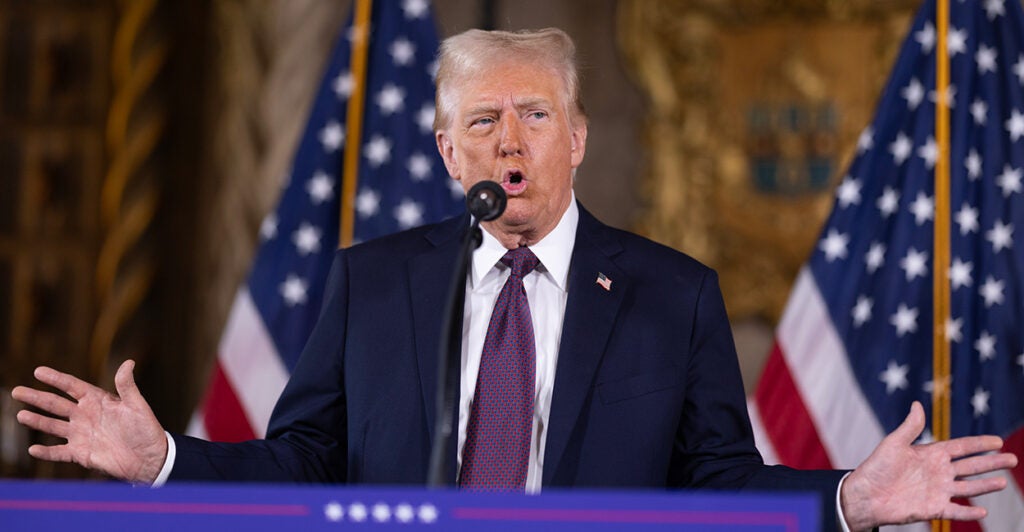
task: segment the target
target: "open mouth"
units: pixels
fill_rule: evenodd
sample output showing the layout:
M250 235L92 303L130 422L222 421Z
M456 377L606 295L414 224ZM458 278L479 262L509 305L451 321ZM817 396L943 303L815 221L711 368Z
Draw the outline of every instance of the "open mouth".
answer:
M521 171L515 169L507 171L502 182L502 186L508 196L516 196L522 193L527 188L528 182Z

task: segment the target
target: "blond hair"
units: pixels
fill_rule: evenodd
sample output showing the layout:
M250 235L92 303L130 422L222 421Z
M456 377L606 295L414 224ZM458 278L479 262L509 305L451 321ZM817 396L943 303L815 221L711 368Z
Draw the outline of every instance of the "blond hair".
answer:
M561 76L566 93L566 101L570 106L570 119L574 122L586 119L580 93L575 46L570 36L556 27L538 30L524 30L515 32L499 31L486 31L473 29L445 39L440 45L436 83L436 112L433 126L435 130L445 129L450 123L454 112L455 94L459 80L471 76L487 65L511 59L533 62L549 67Z

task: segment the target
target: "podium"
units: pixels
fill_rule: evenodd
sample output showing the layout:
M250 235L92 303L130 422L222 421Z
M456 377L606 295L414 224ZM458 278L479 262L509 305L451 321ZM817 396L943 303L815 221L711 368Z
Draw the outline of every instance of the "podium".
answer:
M380 531L506 531L517 530L618 531L672 530L677 531L751 531L801 532L819 530L818 498L812 494L744 493L668 491L622 491L546 490L542 495L479 493L451 490L356 487L325 485L203 484L171 484L160 488L134 487L118 482L69 482L0 480L0 529L7 531L132 530L185 530L189 532L235 530L282 532L296 530L307 532L323 530Z

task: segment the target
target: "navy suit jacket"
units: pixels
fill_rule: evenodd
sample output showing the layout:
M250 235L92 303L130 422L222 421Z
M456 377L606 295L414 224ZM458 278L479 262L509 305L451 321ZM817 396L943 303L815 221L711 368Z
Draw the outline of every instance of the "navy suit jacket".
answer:
M842 471L809 472L764 465L754 445L731 331L715 273L686 255L632 234L605 226L582 208L568 276L568 294L546 441L542 486L752 489L794 489L820 492L825 525L833 526L835 491ZM447 292L462 234L469 225L465 217L393 235L336 252L321 317L273 413L266 440L222 445L175 435L177 456L170 479L337 482L387 484L424 484L434 428L438 347ZM613 281L609 291L595 282L600 272ZM455 463L455 441L448 450L450 465Z

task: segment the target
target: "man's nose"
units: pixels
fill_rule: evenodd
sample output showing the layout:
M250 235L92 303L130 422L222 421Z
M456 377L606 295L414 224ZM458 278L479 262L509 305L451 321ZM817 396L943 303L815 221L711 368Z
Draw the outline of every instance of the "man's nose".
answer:
M522 125L517 117L512 117L502 121L502 127L499 148L501 154L506 156L513 155L521 155L523 147L521 131Z

